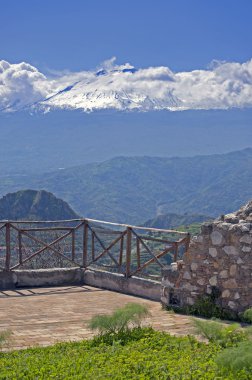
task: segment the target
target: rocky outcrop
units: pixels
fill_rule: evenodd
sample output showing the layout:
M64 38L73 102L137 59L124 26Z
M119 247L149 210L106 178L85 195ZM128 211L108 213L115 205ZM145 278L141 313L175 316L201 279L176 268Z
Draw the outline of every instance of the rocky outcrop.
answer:
M202 225L200 234L192 238L189 249L184 258L179 264L168 267L163 271L162 288L162 301L166 304L177 304L181 306L192 305L200 295L211 294L214 288L218 290L219 297L218 301L223 308L231 310L235 312L240 312L252 306L252 200L249 203L236 212L222 216L213 222Z

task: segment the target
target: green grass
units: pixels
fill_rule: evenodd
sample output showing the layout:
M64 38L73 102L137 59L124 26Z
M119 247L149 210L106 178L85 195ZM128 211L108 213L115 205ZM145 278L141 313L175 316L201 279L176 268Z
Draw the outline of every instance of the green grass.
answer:
M28 380L51 379L128 379L188 380L221 379L252 379L252 373L246 370L232 369L227 373L225 369L219 368L216 362L216 357L224 351L219 345L211 343L207 344L198 342L192 337L173 337L165 333L155 331L150 328L136 328L129 332L119 333L116 339L111 339L111 335L97 337L92 340L75 343L63 343L45 348L37 348L0 354L0 379L24 379Z

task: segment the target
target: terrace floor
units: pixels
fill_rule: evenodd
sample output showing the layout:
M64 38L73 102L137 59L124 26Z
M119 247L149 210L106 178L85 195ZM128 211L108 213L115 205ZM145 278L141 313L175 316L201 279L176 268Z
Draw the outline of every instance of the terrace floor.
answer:
M9 348L21 349L32 346L39 345L44 346L63 341L74 341L92 337L93 333L87 328L87 323L93 315L109 313L118 307L122 306L129 302L137 302L148 306L151 316L146 319L145 324L150 325L156 329L168 332L175 335L185 335L193 331L193 328L189 317L170 313L162 310L160 303L153 301L105 290L89 286L67 286L69 287L34 288L21 289L5 291L0 291L0 331L10 329L12 332Z

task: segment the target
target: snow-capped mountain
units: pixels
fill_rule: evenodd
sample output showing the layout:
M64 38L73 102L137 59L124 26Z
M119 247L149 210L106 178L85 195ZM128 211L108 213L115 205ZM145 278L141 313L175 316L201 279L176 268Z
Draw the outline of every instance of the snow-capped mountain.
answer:
M36 68L28 63L23 62L16 64L12 64L6 61L0 61L0 112L7 112L24 110L40 110L44 112L55 109L62 110L73 110L77 109L86 112L109 109L146 111L163 110L179 111L184 110L196 110L223 109L252 107L252 60L243 63L229 62L219 62L207 70L195 70L187 72L174 72L165 66L141 68L137 69L128 63L121 65L115 64L115 57L103 63L98 70L74 72L67 71L45 75Z
M138 81L133 78L137 71L135 68L124 68L121 70L113 70L109 71L102 69L84 79L66 87L56 93L37 103L34 107L46 110L59 108L64 109L81 109L86 112L90 112L96 110L108 109L125 110L137 110L141 111L160 110L164 109L171 110L175 110L182 106L182 102L168 90L160 96L153 94L148 87L148 82L145 88L141 82L141 86L138 86ZM134 81L134 86L130 85Z

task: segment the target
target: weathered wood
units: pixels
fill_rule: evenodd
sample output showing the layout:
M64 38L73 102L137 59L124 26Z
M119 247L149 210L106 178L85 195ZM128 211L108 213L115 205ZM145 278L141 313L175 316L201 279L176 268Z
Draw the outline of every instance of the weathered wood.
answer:
M1 226L0 227L0 231L4 229L5 229L6 225L6 223L5 223Z
M11 240L10 231L11 225L8 221L5 226L6 227L5 231L5 235L6 251L6 256L5 267L6 271L8 271L10 270L11 252Z
M88 223L88 227L90 231L91 230L94 235L96 239L99 243L103 249L108 254L111 259L117 266L118 267L119 265L117 261L113 256L109 250L112 248L110 247L111 248L106 248L102 241L101 240L96 233L90 226ZM119 236L118 241L120 238Z
M186 232L169 229L162 229L147 227L136 226L118 223L113 222L109 222L100 220L86 218L84 219L73 219L65 220L43 221L29 221L25 220L19 221L12 221L4 220L0 221L3 223L20 224L51 224L68 223L81 222L80 226L81 225L85 222L96 223L107 225L122 227L126 228L130 227L132 229L142 230L147 231L174 233L182 235L188 235L188 233Z
M83 254L82 263L84 268L88 267L87 266L88 254L88 223L85 221L83 225Z
M107 225L123 227L127 228L136 229L147 231L163 232L180 234L181 235L187 235L187 232L180 231L169 229L161 229L148 227L144 227L131 225L117 223L104 221L93 219L86 218L88 219L85 219L89 222L98 223Z
M161 268L163 267L162 263L160 262L156 256L145 243L139 235L137 234L136 233L133 229L132 232L136 237L137 238L139 239L141 243L148 252L151 255Z
M19 264L22 265L23 263L22 247L22 234L20 230L18 233L18 244L19 260Z
M174 244L174 262L177 262L178 258L178 244L176 241Z
M121 238L120 245L120 249L119 260L119 264L120 270L121 270L123 259L124 242L124 237L126 232L125 231Z
M96 260L95 259L95 237L93 231L92 234L92 238L91 249L91 253L92 261Z
M166 244L171 244L175 241L163 239L150 237L146 236L138 235L139 236L143 239L142 240L152 241L154 242L158 242ZM183 239L181 240L183 240L187 239L185 238Z
M149 260L143 264L141 266L131 273L132 276L141 271L145 268L151 264L156 261L155 258L153 258ZM157 254L156 258L160 258L169 252L171 252L173 249L173 247L170 247L166 249L165 250L158 254ZM162 266L163 268L163 265Z
M131 273L131 254L132 236L132 231L130 227L127 227L127 231L126 250L126 269L125 274L126 278L130 277Z
M185 250L187 252L189 248L190 242L190 235L189 232L186 238L185 237L186 241Z
M42 227L40 228L20 228L20 231L31 232L37 232L42 231L46 232L55 231L69 231L77 229L74 227Z
M72 230L71 235L71 240L72 256L72 261L75 261L75 230Z
M141 266L140 250L140 241L137 237L136 241L137 249L137 268L140 268Z
M126 232L127 231L123 232L121 236L117 237L114 241L112 241L108 247L101 253L96 257L95 257L93 261L89 263L88 265L92 264L92 262L96 262L97 261L109 251L115 244L123 238L126 233ZM120 266L120 261L117 265L117 267Z
M16 221L12 222L8 221L1 225L0 229L5 231L6 250L5 265L6 270L14 269L25 263L46 250L50 250L59 256L79 266L75 261L76 251L75 252L76 240L76 236L75 231L83 226L83 248L82 259L83 267L85 268L107 254L118 269L124 268L123 258L124 250L124 238L126 235L126 263L124 273L127 278L142 270L155 261L161 267L164 267L159 260L162 256L173 249L174 251L174 261L178 260L179 247L184 246L187 253L190 241L190 234L179 231L133 226L122 224L101 221L93 219L73 219L62 221ZM134 229L139 230L170 233L177 233L184 236L179 240L172 241L162 238L157 238L143 234L139 235ZM18 251L19 263L11 268L11 231L13 227L18 233ZM24 260L24 249L22 236L26 236L33 241L43 246ZM44 232L57 231L67 232L50 243L49 244L30 233L40 231ZM64 239L71 234L71 258L66 257L62 252L54 247L54 245ZM150 248L145 242L149 241L161 243L169 245L166 249L158 254ZM132 257L132 233L136 240L136 251L137 271L131 272ZM109 235L117 235L117 238L110 243L107 247L99 237L97 233ZM124 231L94 226L91 227L89 223L98 223L112 226L125 227ZM151 255L151 259L142 264L141 255L141 246ZM118 260L110 250L118 241L121 245L118 247L119 255ZM88 236L90 230L91 232L91 260L88 264ZM96 256L95 238L103 250ZM64 226L63 223L72 223L81 222L75 226ZM25 226L25 224L34 224L36 225L32 227ZM53 225L50 227L52 223L58 224L57 226ZM113 267L113 265L106 265L106 267Z
M52 242L48 244L41 240L33 236L28 233L23 231L22 234L26 236L32 240L42 245L44 247L35 252L23 261L23 264L31 259L37 255L43 252L47 249L51 250L55 253L63 257L69 261L71 261L70 259L69 259L60 252L52 246L65 238L71 234L71 231L70 231L58 238ZM18 264L14 266L10 269L15 269L20 266ZM12 226L12 227L18 231L18 230L16 227ZM79 264L74 262L78 267L79 265Z

